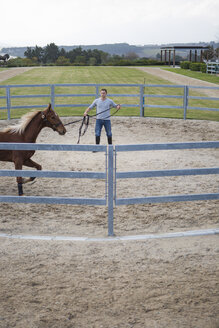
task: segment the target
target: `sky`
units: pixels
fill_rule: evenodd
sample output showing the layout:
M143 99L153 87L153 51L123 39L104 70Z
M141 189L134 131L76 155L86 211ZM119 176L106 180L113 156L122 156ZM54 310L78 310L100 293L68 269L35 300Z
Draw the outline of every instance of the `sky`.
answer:
M185 43L219 41L219 0L34 0L11 0L9 1L1 1L0 10L0 22L1 26L0 43L0 47L40 46L42 47L53 42L57 45L84 45L118 43L128 43L132 45L162 44L173 43Z

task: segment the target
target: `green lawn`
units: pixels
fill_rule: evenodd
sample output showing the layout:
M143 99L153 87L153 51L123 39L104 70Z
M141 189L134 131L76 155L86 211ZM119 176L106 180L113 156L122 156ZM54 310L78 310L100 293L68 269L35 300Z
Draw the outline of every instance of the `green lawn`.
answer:
M111 83L116 84L122 83L127 84L162 84L166 84L171 85L171 83L139 70L135 68L123 67L94 67L43 67L35 68L1 83L1 85L33 84L80 83L97 83L104 87L104 83L107 84ZM47 105L50 101L50 87L28 87L24 88L11 88L11 96L28 95L47 95L43 98L16 98L12 99L12 106L37 105ZM72 97L56 97L55 104L84 104L84 107L73 107L69 108L61 107L56 109L60 116L67 116L82 115L87 105L91 103L94 98L93 96ZM107 87L109 94L133 94L134 97L119 97L115 95L110 96L115 102L123 104L135 105L139 105L139 97L134 96L139 94L139 87L112 87ZM156 117L183 118L183 109L173 109L167 108L163 109L157 108L145 108L145 116ZM55 87L55 94L96 94L95 87ZM152 88L146 87L144 93L151 95L174 95L183 96L183 88ZM219 112L205 111L189 110L187 117L194 119L202 119L215 120L219 121ZM146 97L145 103L153 105L164 105L183 106L183 100L171 98L152 98ZM190 106L219 108L219 101L197 100L192 100ZM118 113L120 115L128 115L139 116L139 108L124 106ZM30 109L11 109L11 118L19 117ZM0 119L6 119L7 115L6 110L0 110ZM0 99L0 108L6 105L6 99ZM190 95L197 96L202 95L201 92L191 91ZM5 96L5 91L0 88L0 96Z
M219 85L219 76L218 76L214 74L209 74L200 72L192 71L185 69L177 68L173 68L161 67L161 68L169 71L172 72L186 76L202 80L207 82L214 83Z

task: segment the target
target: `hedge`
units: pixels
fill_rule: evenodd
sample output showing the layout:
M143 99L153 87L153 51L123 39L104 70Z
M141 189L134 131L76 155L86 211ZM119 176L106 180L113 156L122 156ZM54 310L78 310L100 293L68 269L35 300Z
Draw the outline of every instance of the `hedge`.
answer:
M185 61L180 63L180 67L183 69L190 69L192 71L200 71L204 73L206 73L206 65L207 64L203 63L194 62Z

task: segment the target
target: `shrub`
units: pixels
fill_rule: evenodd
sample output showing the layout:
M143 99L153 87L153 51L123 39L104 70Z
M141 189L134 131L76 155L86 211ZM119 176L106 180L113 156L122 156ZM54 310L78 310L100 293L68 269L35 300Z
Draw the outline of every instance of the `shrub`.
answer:
M24 58L18 57L17 58L13 58L7 61L7 67L22 67L33 66L37 66L40 64L34 59L32 59L32 60L28 58Z
M56 61L56 65L59 66L69 66L70 64L70 60L67 58L63 56L59 56L57 60Z
M90 66L94 66L97 65L97 59L94 57L90 57L89 60L89 64Z
M132 61L127 59L121 59L119 60L118 60L115 62L114 63L115 66L129 66L133 65Z
M200 68L200 69L202 73L206 73L207 67L208 66L204 63L201 63Z
M198 62L194 63L190 63L190 70L193 71L200 71L201 63L196 63Z
M180 62L180 68L185 69L189 69L190 67L190 62L188 61L182 61L184 62Z
M18 57L16 58L15 58L8 60L7 65L9 67L18 67L27 66L27 64L24 60L23 58Z
M133 64L131 65L136 66L142 66L159 65L159 66L162 65L166 64L164 62L160 62L159 60L144 58L145 57L137 59L131 63Z
M35 61L27 58L22 58L23 64L23 66L34 66L39 64Z

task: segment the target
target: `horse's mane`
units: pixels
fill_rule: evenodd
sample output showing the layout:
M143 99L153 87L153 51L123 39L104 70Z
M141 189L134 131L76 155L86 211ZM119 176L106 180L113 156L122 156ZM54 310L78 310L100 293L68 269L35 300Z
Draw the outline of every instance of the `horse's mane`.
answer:
M25 130L29 124L33 119L40 111L35 111L33 112L29 112L21 117L21 118L18 124L10 126L3 130L3 132L14 134L22 134Z

